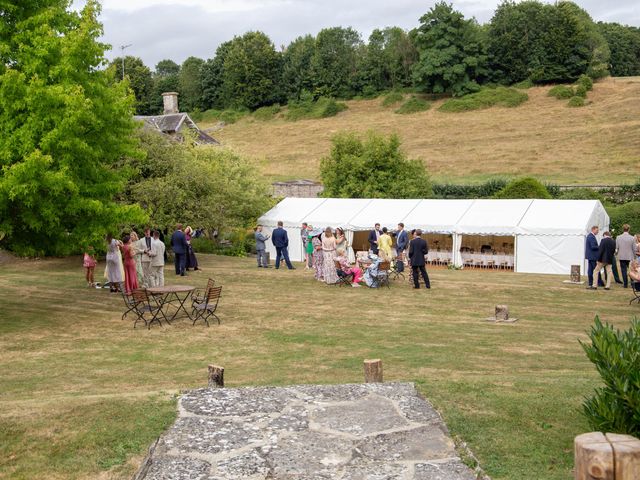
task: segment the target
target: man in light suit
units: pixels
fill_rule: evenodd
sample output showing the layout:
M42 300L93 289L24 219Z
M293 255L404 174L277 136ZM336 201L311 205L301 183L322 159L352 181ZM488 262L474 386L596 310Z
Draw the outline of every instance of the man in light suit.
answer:
M283 227L283 221L278 221L276 229L272 231L272 241L276 249L276 254L275 269L279 269L281 257L284 258L286 264L289 270L295 269L291 263L289 259L288 252L288 236L286 231Z
M616 238L616 246L617 254L623 279L624 288L628 288L628 270L630 262L635 259L634 249L635 245L635 240L633 236L629 234L630 226L629 224L623 224L623 233Z
M421 238L422 232L419 228L414 232L414 238L411 240L409 248L409 254L412 270L415 290L420 288L419 283L418 272L419 270L425 283L425 288L430 289L430 281L425 266L425 257L428 252L428 246L427 241Z
M185 234L182 230L182 224L178 224L171 238L171 246L174 253L176 275L185 276L186 264L186 256L188 251L188 247Z
M593 281L593 272L597 263L599 255L599 244L596 236L599 232L599 226L593 226L590 233L586 236L585 257L588 262L588 268L587 272L588 276L588 288L591 288ZM603 286L604 284L600 278L599 281L599 285Z
M404 272L404 257L405 251L409 242L408 235L404 228L404 224L399 222L398 229L396 233L396 244L397 258L396 267L398 272Z
M164 243L160 239L160 232L156 230L153 235L153 239L151 245L151 249L149 254L151 259L150 267L153 286L158 287L164 286L164 268L165 262L164 257L166 248Z
M256 228L254 236L255 236L256 245L257 261L259 268L270 268L267 264L266 249L265 242L271 237L268 235L264 235L262 232L263 228L262 225L258 225Z
M143 274L142 285L145 288L153 287L152 282L153 281L150 266L151 262L151 258L149 254L151 250L152 244L151 232L149 228L145 228L144 233L144 237L137 242L136 249L142 253L141 261Z

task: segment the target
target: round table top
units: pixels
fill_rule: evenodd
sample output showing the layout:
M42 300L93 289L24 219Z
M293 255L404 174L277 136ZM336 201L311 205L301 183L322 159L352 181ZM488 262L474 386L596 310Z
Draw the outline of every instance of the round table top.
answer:
M189 292L194 291L196 287L184 285L165 285L167 286L147 288L147 291L153 294L174 293Z

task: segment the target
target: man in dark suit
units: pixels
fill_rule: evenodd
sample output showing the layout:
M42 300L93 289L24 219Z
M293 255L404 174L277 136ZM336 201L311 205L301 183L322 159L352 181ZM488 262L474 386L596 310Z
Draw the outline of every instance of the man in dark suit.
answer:
M594 290L598 288L596 283L600 272L604 267L606 273L606 283L605 290L610 290L611 281L613 276L612 271L612 263L613 263L616 246L615 242L611 237L610 231L606 231L603 235L603 238L599 246L599 249L597 263L593 273L594 277L591 285L589 288Z
M396 268L398 272L404 272L404 257L405 251L409 242L408 233L404 230L404 226L403 222L398 224L398 229L396 233L396 249L397 255Z
M599 230L599 226L593 226L591 229L591 233L588 234L586 238L585 255L585 259L588 260L588 268L587 272L588 276L588 284L587 288L590 288L593 283L593 272L596 266L599 254L599 247L596 235L598 234ZM600 285L604 285L601 282Z
M272 232L272 241L276 249L276 253L275 268L279 270L281 258L283 258L289 270L295 269L292 265L289 258L288 253L288 236L286 231L283 227L283 222L278 220L277 224L277 228Z
M178 224L171 238L171 246L174 253L174 258L176 274L177 275L185 276L186 262L186 256L188 249L185 233L182 230L182 224Z
M370 244L370 248L373 254L378 255L379 251L378 245L378 241L381 234L380 228L380 224L376 223L373 230L369 232L368 240Z
M414 232L414 237L409 244L409 257L411 263L415 290L420 288L419 283L418 272L419 270L425 283L425 288L430 289L430 282L425 266L425 256L428 252L428 246L427 241L421 238L422 232L419 228Z

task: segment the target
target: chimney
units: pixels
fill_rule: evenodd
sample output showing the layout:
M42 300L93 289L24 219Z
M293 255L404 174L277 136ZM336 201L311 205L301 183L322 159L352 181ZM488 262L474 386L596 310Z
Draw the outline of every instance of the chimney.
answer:
M172 114L179 113L178 104L178 92L166 92L162 93L163 99L163 103L164 109L163 114Z

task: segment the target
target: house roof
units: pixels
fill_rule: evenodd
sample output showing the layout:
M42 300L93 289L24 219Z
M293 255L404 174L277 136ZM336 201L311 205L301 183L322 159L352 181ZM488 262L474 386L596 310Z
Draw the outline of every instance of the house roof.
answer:
M166 134L171 134L179 132L182 127L185 126L196 133L197 136L196 143L201 144L219 144L219 142L202 131L189 116L187 113L170 114L149 116L134 116L135 120L144 122L145 126L159 131Z

